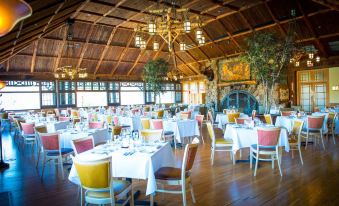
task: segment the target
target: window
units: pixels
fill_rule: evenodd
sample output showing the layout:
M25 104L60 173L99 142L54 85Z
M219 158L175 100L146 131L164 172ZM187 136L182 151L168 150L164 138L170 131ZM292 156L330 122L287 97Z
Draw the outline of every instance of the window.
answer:
M55 82L51 81L42 81L41 83L40 81L41 89L41 108L48 107L56 107L56 91Z
M76 85L75 82L67 81L60 81L59 84L59 106L62 107L72 106L76 106L75 86Z
M119 105L120 103L120 93L119 88L120 90L120 86L118 82L110 82L106 84L108 85L107 86L108 92L107 90L108 100L108 105Z
M126 105L143 104L145 103L144 90L144 83L142 82L120 82L121 105Z
M85 107L102 106L107 106L107 94L104 90L104 92L97 91L99 92L88 92L82 91L84 92L78 92L76 93L77 101L77 107Z

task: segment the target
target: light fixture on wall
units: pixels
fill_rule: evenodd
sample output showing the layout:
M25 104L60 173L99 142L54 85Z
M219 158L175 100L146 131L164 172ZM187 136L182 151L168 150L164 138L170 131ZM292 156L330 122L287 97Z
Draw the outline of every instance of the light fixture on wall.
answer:
M332 90L335 91L339 91L339 85L334 85L333 87L332 85Z

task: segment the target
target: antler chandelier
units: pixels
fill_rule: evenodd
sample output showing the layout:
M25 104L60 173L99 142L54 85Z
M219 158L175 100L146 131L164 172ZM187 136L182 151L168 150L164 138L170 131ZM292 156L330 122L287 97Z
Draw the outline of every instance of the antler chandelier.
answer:
M189 8L177 8L175 1L172 1L172 7L159 9L159 0L158 3L158 9L148 11L151 15L149 20L146 25L140 25L134 30L136 31L135 42L136 47L143 49L147 48L146 47L146 34L154 36L153 41L153 50L159 50L159 45L158 36L164 40L168 45L169 51L172 52L173 50L173 44L178 38L179 40L180 50L187 50L187 45L183 38L179 37L189 33L193 30L195 30L195 34L196 40L200 46L201 45L205 44L205 38L203 34L203 30L200 28L203 26L200 21L199 17L196 18L196 22L192 22L192 21L189 17Z
M66 63L67 64L56 69L55 73L54 74L55 78L60 79L70 79L72 80L76 78L85 78L88 76L87 69L85 68L78 68L77 66L73 65L71 61ZM73 38L73 22L69 19L66 23L68 26L68 31L66 47L66 54L67 60L71 59L71 55L69 55L69 51L70 52L74 54L74 50L76 46L76 45L71 42Z

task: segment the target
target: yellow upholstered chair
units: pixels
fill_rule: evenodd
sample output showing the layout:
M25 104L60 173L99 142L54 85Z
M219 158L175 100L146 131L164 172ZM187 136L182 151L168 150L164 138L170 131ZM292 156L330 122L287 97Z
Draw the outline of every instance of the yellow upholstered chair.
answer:
M71 110L71 117L74 118L80 118L80 116L78 110Z
M142 129L150 129L151 128L150 125L151 127L150 120L149 118L141 118L141 123Z
M327 127L328 127L327 138L329 134L331 134L333 139L334 144L336 144L335 137L335 121L337 117L337 113L331 112L328 114Z
M88 204L104 205L106 204L115 205L115 200L124 200L122 205L126 205L130 201L130 205L134 205L134 201L132 193L132 186L130 182L122 180L114 180L111 176L110 167L110 163L108 160L91 162L80 162L77 158L73 158L73 162L79 177L81 185L81 206L84 198L86 206Z
M164 110L159 110L157 111L156 112L156 118L158 119L162 119L164 115Z
M113 117L111 115L107 115L106 118L106 122L108 125L112 125L113 123Z
M299 150L300 160L303 165L303 161L301 151L301 132L303 127L304 121L302 120L294 120L292 130L289 136L289 141L290 149L292 152L292 159L294 156L293 150Z
M225 140L224 138L220 138L216 139L213 127L211 122L207 122L206 124L211 141L211 163L213 166L214 162L214 155L216 151L223 151L230 152L231 160L233 160L233 164L235 164L235 156L233 150L232 151L233 145L233 141L231 140Z
M122 126L114 125L116 126L112 126L112 139L113 141L117 138L116 137L120 135L122 130Z
M264 117L266 124L274 125L273 124L272 118L270 114L265 114Z
M162 167L155 172L155 176L156 182L160 185L156 191L156 192L165 193L178 194L182 194L183 201L183 205L185 206L187 205L186 198L186 190L190 191L191 193L193 203L195 203L195 199L194 194L193 187L191 179L191 171L193 167L194 162L198 147L198 144L186 144L181 168L167 167ZM180 189L179 190L169 189L165 189L163 185L170 185L168 186L178 185Z
M141 135L145 142L149 142L160 141L162 139L162 135L163 131L162 129L156 130L148 129L144 129L140 131L140 135Z
M227 115L228 119L228 123L235 123L236 118L239 118L240 117L240 113L228 113Z

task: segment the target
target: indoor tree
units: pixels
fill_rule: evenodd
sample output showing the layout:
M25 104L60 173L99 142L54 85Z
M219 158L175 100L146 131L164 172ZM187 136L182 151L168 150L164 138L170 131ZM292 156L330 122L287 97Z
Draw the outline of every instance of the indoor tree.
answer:
M252 77L256 79L257 83L262 84L265 91L264 94L264 103L265 113L269 113L273 99L271 98L273 95L275 83L277 83L283 70L287 68L290 59L294 48L293 39L289 34L284 38L278 38L275 34L267 32L262 32L258 33L256 32L247 39L247 50L243 56L243 60L249 64L251 72Z
M164 79L169 71L169 63L165 60L161 58L159 58L154 60L150 60L145 64L143 72L143 78L146 84L146 88L153 91L155 96L159 95L159 100L160 98L160 93L163 92L162 89L162 84Z

